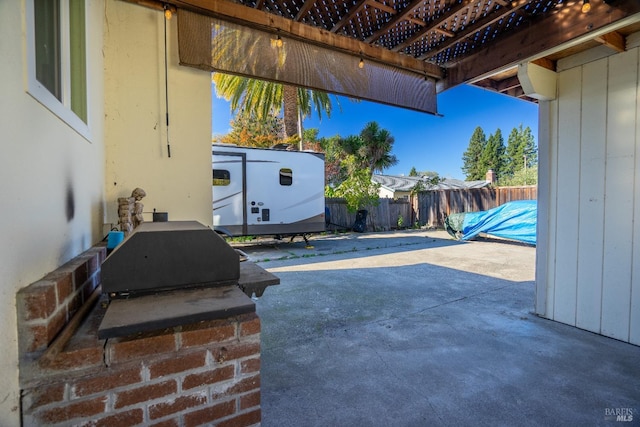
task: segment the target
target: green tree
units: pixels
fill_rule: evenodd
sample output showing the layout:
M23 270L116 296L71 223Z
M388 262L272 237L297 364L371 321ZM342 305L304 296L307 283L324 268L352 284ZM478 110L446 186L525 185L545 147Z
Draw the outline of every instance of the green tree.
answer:
M511 176L521 169L526 168L531 168L537 164L537 151L535 142L530 127L523 129L521 124L518 128L513 128L508 139L505 156L504 172L504 176Z
M292 138L296 134L302 141L302 119L310 115L314 107L321 120L323 111L329 118L332 110L332 104L328 93L298 87L222 73L212 73L212 80L215 85L216 95L230 101L232 113L243 115L248 114L253 115L259 120L263 120L270 116L282 114L284 122L282 139Z
M490 135L482 152L479 164L479 170L483 171L481 177L476 179L484 179L487 171L491 169L495 172L498 179L503 175L505 149L504 142L500 129L497 129L495 133Z
M462 158L463 162L462 170L465 174L467 180L480 180L485 178L486 170L481 170L481 157L487 142L485 134L482 128L478 126L474 131L469 142L468 148L463 154Z
M408 175L408 176L412 176L413 177L418 176L418 173L415 167L412 167Z
M364 168L368 169L371 175L375 172L382 172L386 169L398 163L398 161L395 155L391 154L394 142L394 139L387 129L382 129L376 121L368 122L358 136L353 135L340 139L340 146L347 155L354 155L358 168Z
M395 139L388 130L380 128L377 122L373 121L367 124L360 134L363 144L359 150L360 157L368 163L368 167L371 175L375 172L382 172L386 169L398 163L396 156L391 153Z
M342 167L346 170L350 171L346 179L334 188L328 186L325 190L326 197L341 197L345 199L348 211L353 213L360 209L375 206L379 203L379 185L371 181L371 174L367 168L359 167L360 161L355 155L348 155L342 162Z
M512 175L501 178L499 184L502 186L512 186L533 185L537 185L537 181L538 169L536 164L532 167L522 168L517 171Z
M531 130L529 127L526 127L523 132L523 138L525 141L525 146L524 153L526 156L526 168L532 168L538 165L538 160L537 151L538 151L536 143Z
M227 134L217 138L216 142L228 143L251 147L267 148L282 142L281 138L283 125L282 119L274 116L269 116L263 119L259 119L251 114L236 115L231 122L231 131Z

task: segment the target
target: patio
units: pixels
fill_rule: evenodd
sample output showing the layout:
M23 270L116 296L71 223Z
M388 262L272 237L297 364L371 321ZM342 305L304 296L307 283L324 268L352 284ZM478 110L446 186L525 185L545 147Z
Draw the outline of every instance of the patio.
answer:
M528 425L612 425L624 420L636 426L640 421L640 348L533 315L535 247L490 240L461 243L450 240L444 231L412 231L323 237L312 240L313 249L304 249L304 242L242 245L249 257L281 278L281 284L270 288L256 302L262 325L261 405L263 426L325 426Z

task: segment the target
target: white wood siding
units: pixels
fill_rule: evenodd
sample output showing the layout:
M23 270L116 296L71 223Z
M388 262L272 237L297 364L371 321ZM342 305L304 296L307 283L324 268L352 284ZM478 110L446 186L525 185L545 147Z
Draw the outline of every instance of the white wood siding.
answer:
M547 179L541 179L540 199L538 260L536 312L545 317L635 344L640 344L640 197L640 70L640 48L636 47L607 57L583 55L581 66L569 59L558 67L558 100L542 103L540 111L540 173Z

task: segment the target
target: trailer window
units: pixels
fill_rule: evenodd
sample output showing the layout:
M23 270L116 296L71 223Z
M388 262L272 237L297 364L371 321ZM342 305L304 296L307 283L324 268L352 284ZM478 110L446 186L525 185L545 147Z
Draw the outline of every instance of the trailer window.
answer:
M280 185L287 186L291 186L293 181L292 170L288 168L282 168L279 175Z
M230 172L226 170L214 169L213 170L213 176L212 185L215 186L228 186L230 183Z

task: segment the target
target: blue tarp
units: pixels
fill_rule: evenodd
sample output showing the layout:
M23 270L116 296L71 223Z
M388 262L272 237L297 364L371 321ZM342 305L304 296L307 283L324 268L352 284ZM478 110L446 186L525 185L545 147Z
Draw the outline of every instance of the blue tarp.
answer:
M498 207L485 211L450 215L446 221L447 229L453 236L462 240L469 240L481 233L503 238L515 240L534 245L536 244L537 206L537 201L524 201L508 202Z

